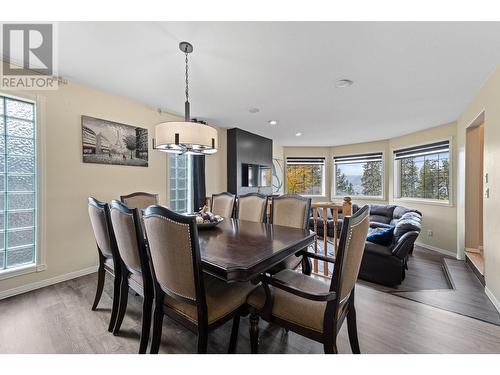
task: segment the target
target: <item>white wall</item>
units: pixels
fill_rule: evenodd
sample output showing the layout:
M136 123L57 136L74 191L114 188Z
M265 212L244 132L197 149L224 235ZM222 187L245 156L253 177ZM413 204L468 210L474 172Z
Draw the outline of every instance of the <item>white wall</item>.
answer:
M490 197L483 200L483 238L485 269L485 278L488 295L500 310L500 229L500 217L498 213L500 206L500 91L500 67L497 67L480 91L458 119L457 137L458 159L458 194L457 198L458 206L457 218L458 244L458 250L463 253L465 246L465 233L466 229L465 220L466 213L465 208L465 165L466 130L484 111L484 173L488 174L488 182L484 187L490 189Z

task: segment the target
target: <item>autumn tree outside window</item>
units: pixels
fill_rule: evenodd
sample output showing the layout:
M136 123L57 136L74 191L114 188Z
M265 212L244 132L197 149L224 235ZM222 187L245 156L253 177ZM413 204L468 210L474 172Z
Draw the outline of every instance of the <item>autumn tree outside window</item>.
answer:
M288 157L286 160L286 170L287 192L291 194L297 194L309 196L324 196L325 192L325 157Z

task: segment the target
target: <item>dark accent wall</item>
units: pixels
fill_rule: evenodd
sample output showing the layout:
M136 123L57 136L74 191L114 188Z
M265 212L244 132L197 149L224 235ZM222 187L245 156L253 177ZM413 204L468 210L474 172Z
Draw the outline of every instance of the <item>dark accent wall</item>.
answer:
M227 131L227 166L228 184L227 188L228 192L239 195L251 192L258 192L269 195L272 194L272 187L242 187L242 164L255 164L270 167L272 167L272 140L246 131L238 128L234 128Z

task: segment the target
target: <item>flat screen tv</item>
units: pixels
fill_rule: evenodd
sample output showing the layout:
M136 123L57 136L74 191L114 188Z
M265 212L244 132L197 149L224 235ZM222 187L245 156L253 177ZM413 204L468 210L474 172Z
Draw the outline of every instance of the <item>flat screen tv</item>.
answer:
M261 165L253 164L242 163L242 187L270 187L272 182L272 174L271 167Z

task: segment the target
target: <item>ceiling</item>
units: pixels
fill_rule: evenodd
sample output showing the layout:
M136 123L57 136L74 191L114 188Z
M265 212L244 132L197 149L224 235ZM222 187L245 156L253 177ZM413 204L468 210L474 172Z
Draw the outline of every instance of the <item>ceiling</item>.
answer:
M66 78L140 101L181 115L184 107L184 57L177 47L180 41L186 40L194 44L194 51L190 56L190 89L191 115L221 127L237 127L272 138L276 143L287 146L327 146L380 140L432 127L456 120L500 61L500 23L398 22L264 22L64 22L59 24L58 35L59 74ZM354 86L340 89L335 87L335 81L345 78L353 80ZM267 125L272 118L280 122L274 126ZM259 108L259 113L249 113L250 108Z

